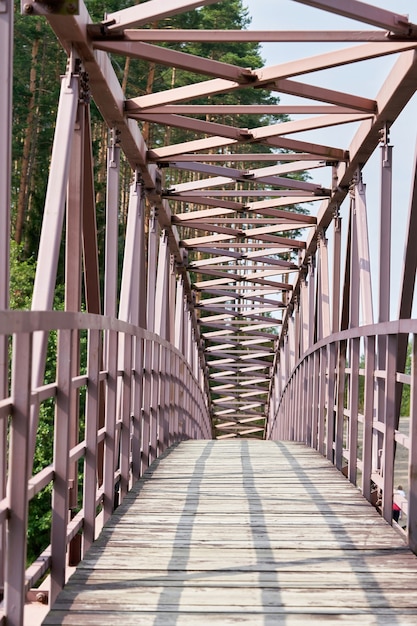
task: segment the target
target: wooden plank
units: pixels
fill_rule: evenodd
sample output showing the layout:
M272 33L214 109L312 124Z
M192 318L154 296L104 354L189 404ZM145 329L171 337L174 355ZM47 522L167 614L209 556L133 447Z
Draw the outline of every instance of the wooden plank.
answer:
M187 614L183 613L179 615L178 611L159 613L151 612L147 613L136 611L138 612L124 612L123 617L123 626L155 626L159 624L166 626L194 626L205 623L207 617L205 612L199 613L195 612ZM405 612L383 609L375 609L374 614L365 614L359 611L354 614L334 616L338 623L344 626L358 626L358 624L369 626L391 626L398 623L404 626L417 623L415 613L407 615L407 621L398 621L398 614L402 620ZM250 626L261 626L279 624L283 617L282 612L264 614L245 611L237 620L234 614L222 613L210 613L210 626L236 626L237 623ZM322 613L318 615L301 613L284 616L286 626L322 626L324 621L331 623L331 615ZM117 624L120 619L120 612L98 612L90 612L88 626L101 626L105 623L110 624ZM87 623L82 621L84 614L75 612L64 616L59 623L66 626L79 626ZM59 622L44 621L44 624L54 624Z
M300 444L242 440L209 442L183 442L154 462L107 523L98 539L59 596L44 624L90 625L139 624L190 626L197 623L262 625L283 623L287 626L337 621L342 624L417 625L417 560L394 530L344 477L324 457Z

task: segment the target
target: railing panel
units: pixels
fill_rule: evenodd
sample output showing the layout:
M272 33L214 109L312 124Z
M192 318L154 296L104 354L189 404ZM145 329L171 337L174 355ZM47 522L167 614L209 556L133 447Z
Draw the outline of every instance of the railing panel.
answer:
M277 384L273 384L270 405L276 409L269 414L268 432L272 439L291 439L305 442L312 447L318 449L361 490L366 498L380 509L382 515L389 523L393 523L393 502L401 509L397 531L407 534L410 547L417 553L417 483L416 458L417 442L416 346L417 320L401 320L348 329L332 335L314 344L295 365L281 391ZM413 335L412 374L396 371L398 338ZM410 417L396 429L396 413L398 382L410 393ZM382 344L386 348L383 358L376 352ZM404 482L404 496L398 486ZM280 379L274 371L273 381ZM301 413L306 424L300 422ZM409 420L409 433L405 430ZM408 458L408 472L405 467ZM307 405L304 396L308 397Z
M209 412L201 382L205 376L195 378L190 365L178 350L155 334L121 321L89 314L54 312L0 312L0 337L14 336L12 351L11 395L0 399L0 421L10 429L2 454L9 459L7 470L7 497L1 501L0 519L6 531L5 561L1 565L5 580L5 614L10 625L17 626L22 623L25 592L46 574L51 573L50 603L64 585L68 563L79 560L80 544L84 555L94 540L102 523L107 520L140 473L140 450L143 446L142 471L148 466L150 436L148 416L152 407L157 409L153 425L152 454L159 454L167 444L189 437L204 437L211 432ZM28 507L32 498L52 487L52 522L50 534L51 543L25 572ZM29 472L32 460L28 452L31 415L38 415L44 402L51 402L55 418L49 435L53 444L53 459L33 476ZM57 342L57 354L50 354L50 362L56 362L56 375L53 381L35 388L31 387L33 334L41 331L59 339L50 343L50 351ZM85 358L79 359L81 344L86 347L87 365L85 372ZM87 343L73 341L75 336L84 337L87 330ZM158 355L155 371L151 369L153 355ZM105 423L100 426L99 417L102 409ZM159 445L157 439L157 417L159 421ZM179 429L177 420L186 416Z

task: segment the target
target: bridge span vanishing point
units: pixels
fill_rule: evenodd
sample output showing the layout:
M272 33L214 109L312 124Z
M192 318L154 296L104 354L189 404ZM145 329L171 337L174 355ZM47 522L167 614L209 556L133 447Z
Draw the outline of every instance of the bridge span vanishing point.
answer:
M22 0L20 6L0 0L0 555L1 625L14 626L45 624L191 624L208 619L219 624L318 623L417 624L417 319L413 317L417 258L417 169L408 152L414 143L417 78L417 16L396 13L381 0L271 0L269 30L253 30L245 17L240 28L228 28L227 15L244 9L240 0L155 0L109 3L105 15L92 19L93 1ZM30 310L11 310L11 237L16 220L11 178L22 165L12 154L13 100L13 56L22 44L14 20L21 19L48 26L65 55L53 133ZM41 553L28 562L28 523L35 501L45 496L48 503L46 541ZM47 416L51 454L40 466L33 464ZM256 52L262 42L277 45L277 63L261 66ZM64 265L62 309L55 311L59 266ZM281 29L283 15L295 24L292 29ZM301 30L297 15L312 26Z

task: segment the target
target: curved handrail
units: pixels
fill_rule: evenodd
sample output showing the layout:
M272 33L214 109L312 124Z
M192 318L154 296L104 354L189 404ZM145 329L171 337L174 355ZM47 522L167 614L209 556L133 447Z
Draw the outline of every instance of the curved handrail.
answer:
M188 362L184 355L166 340L151 332L120 320L93 314L56 311L0 311L0 338L13 338L10 353L12 365L9 377L10 396L0 399L0 422L5 454L2 468L7 486L7 496L0 501L0 521L7 530L7 549L5 553L5 592L34 585L49 569L51 574L50 601L54 599L64 584L68 552L79 550L79 557L83 556L94 540L99 526L97 509L104 523L136 480L165 448L184 438L212 438L211 425L204 373ZM25 572L26 532L29 501L47 487L52 489L51 544ZM35 442L40 407L46 400L53 403L53 416L50 435L54 442L53 459L33 475L31 441ZM56 364L56 375L41 386L33 387L31 370L37 345L32 339L39 333L57 333L56 346L49 355ZM78 496L77 482L82 488L82 496Z
M293 366L287 380L280 378L280 364L277 358L271 384L268 429L268 437L274 439L291 439L303 442L319 451L362 490L365 497L374 504L378 497L383 517L391 524L393 501L397 499L394 492L394 479L405 483L408 498L400 498L400 504L406 519L405 533L411 548L417 554L417 537L415 532L417 481L415 469L417 462L417 414L415 405L417 396L417 319L406 319L351 328L331 335L310 346ZM397 371L398 343L400 336L412 336L412 349L411 372ZM404 433L398 423L398 395L405 386L410 395L409 433ZM399 480L396 462L400 452L409 458L407 472L402 469Z

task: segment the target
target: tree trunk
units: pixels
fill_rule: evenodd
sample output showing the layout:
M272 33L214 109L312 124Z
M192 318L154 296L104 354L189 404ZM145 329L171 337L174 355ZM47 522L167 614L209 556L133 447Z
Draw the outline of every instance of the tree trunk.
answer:
M15 232L15 241L20 245L22 238L23 224L28 202L30 183L30 161L32 152L31 148L33 137L33 127L35 112L35 98L37 71L36 67L39 48L39 37L33 40L31 59L31 65L29 87L31 96L29 100L25 134L24 138L19 189L17 208ZM39 30L39 24L36 29Z

